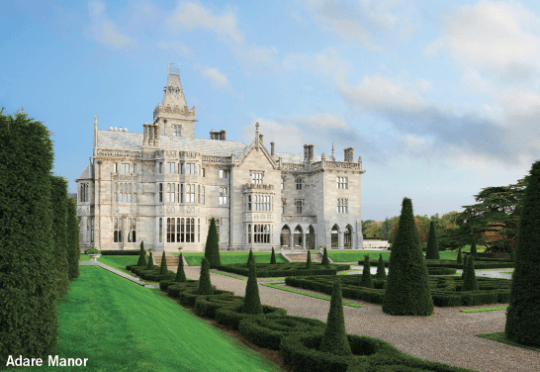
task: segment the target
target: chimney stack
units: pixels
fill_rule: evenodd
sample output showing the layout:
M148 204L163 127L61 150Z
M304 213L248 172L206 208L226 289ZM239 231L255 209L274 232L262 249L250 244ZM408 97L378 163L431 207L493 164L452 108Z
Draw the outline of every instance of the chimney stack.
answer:
M263 134L259 134L259 141L262 146L263 143Z
M271 144L271 154L273 157L274 153L274 147L275 143L273 141L269 144Z
M354 162L353 157L353 147L347 147L349 148L344 149L344 161L347 162Z

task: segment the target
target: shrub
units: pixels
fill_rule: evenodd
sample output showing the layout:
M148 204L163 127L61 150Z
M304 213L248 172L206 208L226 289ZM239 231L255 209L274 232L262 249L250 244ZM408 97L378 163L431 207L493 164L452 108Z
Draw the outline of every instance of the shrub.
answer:
M322 263L320 264L324 265L328 265L330 264L328 256L326 247L324 247L324 251L322 261Z
M150 251L149 256L147 267L147 270L153 270L154 266L153 261L152 251Z
M163 251L162 256L160 268L159 274L162 275L166 275L167 271L167 264L166 260L165 251Z
M212 295L213 293L210 277L210 271L209 273L210 266L210 262L204 257L201 261L201 269L199 281L199 285L198 289L196 293L200 295Z
M387 277L385 269L384 261L383 260L382 254L380 254L377 271L376 278L380 280L385 280Z
M217 310L224 307L229 307L242 306L243 302L243 297L239 296L234 296L234 292L227 292L222 294L216 295L198 296L195 301L195 308L196 312L202 316L206 316L213 319L215 318Z
M334 282L331 299L330 309L327 320L327 326L319 349L322 351L342 356L352 355L351 349L347 339L345 328L342 299L341 284L339 279Z
M462 264L463 262L461 250L461 247L459 247L458 252L457 258L457 262L458 264Z
M183 261L183 257L182 253L180 253L178 267L175 279L175 282L180 282L178 283L184 282L188 281L187 280L184 269Z
M147 266L145 250L144 249L144 243L145 242L141 241L140 246L140 250L139 257L137 265L140 266Z
M396 235L394 240L390 258L389 271L382 308L384 313L394 315L415 315L428 316L433 313L434 307L430 292L428 270L421 250L420 239L415 224L411 199L403 198L402 210Z
M370 267L371 269L369 255L365 255L365 259L364 260L362 276L360 284L361 287L370 288L374 288L374 287L370 272Z
M473 239L471 246L470 253L472 257L476 259L478 256L475 240Z
M465 255L463 260L463 264L462 277L461 275L462 280L465 280L467 272L466 267L466 265L468 257L469 256Z
M51 200L53 212L53 230L55 253L55 260L57 284L58 294L61 299L65 298L69 291L68 261L67 246L67 212L66 208L67 202L67 187L68 183L65 178L51 175Z
M426 254L426 259L440 259L439 251L437 243L436 235L434 225L434 221L431 221L429 230L427 247Z
M307 254L306 269L310 269L311 267L311 251L308 250Z
M253 314L262 314L262 307L260 299L257 281L256 270L256 266L254 262L248 263L249 269L249 274L246 286L245 295L244 301L242 309L242 313Z
M463 286L461 290L462 292L467 291L477 291L479 288L476 280L473 259L472 255L471 257L467 257L466 264L463 271L466 272L464 279Z
M252 254L252 249L250 249L247 262L247 266L249 267L250 263L255 263L255 259L253 253Z
M272 247L272 251L271 256L270 264L276 264L276 259L275 254L274 247Z
M540 276L537 271L540 266L540 236L538 232L538 227L540 223L540 169L540 162L536 161L532 166L526 190L518 227L518 237L516 245L519 249L515 252L515 269L512 276L511 295L509 306L507 310L507 316L505 328L506 336L511 340L525 345L540 346L540 328L537 323L540 316L540 296L538 296L538 288L540 288Z
M79 232L79 223L77 217L77 206L75 200L68 198L67 201L67 240L68 260L69 268L68 273L70 281L79 277L79 263L80 255Z
M90 248L85 250L85 254L100 254L100 251L94 247Z
M221 265L219 247L219 240L215 220L216 219L212 218L209 228L207 240L205 247L205 257L209 262L211 268L215 268Z
M217 323L233 327L234 329L238 329L239 323L242 319L249 317L261 316L263 315L254 315L241 312L243 305L237 305L235 306L227 307L223 307L216 310L215 315L216 313L215 319ZM279 317L283 316L287 314L286 310L282 308L273 307L265 305L262 305L262 313L266 317Z

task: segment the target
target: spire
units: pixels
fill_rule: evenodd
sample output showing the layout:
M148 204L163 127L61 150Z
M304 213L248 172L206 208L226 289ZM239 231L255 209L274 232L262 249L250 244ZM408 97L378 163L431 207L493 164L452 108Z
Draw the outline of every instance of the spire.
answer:
M94 138L93 147L95 148L97 147L98 139L97 122L97 115L95 115L94 120ZM95 154L94 155L95 157Z
M256 147L258 150L259 146L259 124L260 123L256 122L256 131L255 135Z
M332 152L331 157L334 162L335 160L335 152L334 143L332 143Z
M177 67L172 63L168 63L168 72L167 85L164 89L164 94L162 104L163 107L167 107L169 104L173 110L177 105L181 110L187 105L184 94L181 84L180 77L180 62Z

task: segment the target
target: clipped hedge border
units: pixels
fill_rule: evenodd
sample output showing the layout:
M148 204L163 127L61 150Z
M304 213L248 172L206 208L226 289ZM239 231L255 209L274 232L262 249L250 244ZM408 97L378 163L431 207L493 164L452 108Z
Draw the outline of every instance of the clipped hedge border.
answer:
M243 304L235 306L227 307L223 307L217 310L215 314L215 320L220 324L233 327L234 329L238 329L239 324L241 320L247 317L260 316L275 317L279 317L287 314L286 310L282 308L267 306L269 305L262 305L263 314L259 315L253 315L240 312L242 308Z
M181 304L186 306L190 306L194 307L196 302L197 298L206 296L208 295L202 295L197 293L198 291L198 286L195 288L190 288L183 290L185 291L180 291L179 295L179 299ZM214 285L212 287L214 295L226 295L233 296L234 294L233 292L229 291L217 290Z
M428 269L428 274L431 275L451 275L456 274L457 270L456 268L440 267L427 267Z
M198 314L214 319L216 315L216 311L221 308L226 307L242 306L244 298L240 296L236 296L228 294L221 294L217 295L202 295L197 297L195 301L195 309Z
M239 323L238 329L248 341L258 346L275 350L279 350L281 340L285 337L293 333L305 332L324 332L326 328L326 323L316 319L307 318L288 315L270 318L264 317L250 317L242 319Z
M515 262L507 259L476 258L475 258L474 263L475 269L486 269L509 268L515 268ZM459 264L454 260L425 260L426 265L429 269L430 267L437 268L448 268L463 269L463 264ZM371 267L378 267L378 260L370 260ZM388 268L389 266L389 260L384 260L383 262L385 267ZM363 260L358 261L358 265L363 266L364 262ZM432 275L439 275L437 274L429 274Z
M175 277L176 274L172 271L168 270L166 275L159 275L160 269L158 266L151 270L147 270L147 266L127 265L126 270L130 271L140 277L144 280L160 282L164 280L170 280Z
M134 250L102 250L100 251L101 255L130 255L137 256L140 254L140 250L138 249Z
M332 264L323 266L314 262L311 269L305 269L305 263L294 263L294 267L289 263L285 263L283 264L256 264L256 269L257 277L262 278L278 277L299 276L328 275L335 275L340 271L345 271L350 269L350 265L338 265ZM245 276L248 276L249 270L245 264L231 264L229 265L223 265L215 267L218 270ZM279 270L280 266L287 269ZM319 269L317 267L325 267Z
M179 293L189 288L198 288L198 280L188 280L187 282L177 283L168 286L167 289L167 295L170 297L175 298L179 298Z

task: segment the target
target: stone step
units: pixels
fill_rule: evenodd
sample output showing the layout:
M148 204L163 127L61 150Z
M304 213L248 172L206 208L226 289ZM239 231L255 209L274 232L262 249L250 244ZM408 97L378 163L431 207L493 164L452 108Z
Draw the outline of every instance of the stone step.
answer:
M286 256L293 262L306 262L307 260L307 253L286 253ZM311 261L314 262L321 263L322 261L322 253L321 255L318 251L316 252L311 252Z
M178 266L178 262L179 256L176 256L166 252L165 255L167 266ZM157 267L161 265L162 253L160 254L156 254L154 257L153 255L154 263Z

